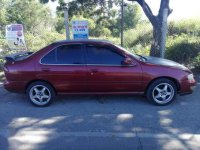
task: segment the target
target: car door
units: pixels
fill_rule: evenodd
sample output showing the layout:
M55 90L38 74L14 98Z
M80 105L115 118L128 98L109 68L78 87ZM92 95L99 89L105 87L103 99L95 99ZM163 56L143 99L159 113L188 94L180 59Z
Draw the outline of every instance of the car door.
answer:
M67 92L74 93L85 92L86 90L86 80L87 72L84 55L83 49L81 44L69 44L65 45L61 45L57 47L52 50L42 58L40 64L39 69L38 78L45 80L51 83L56 89L59 93L69 93Z
M120 53L114 48L109 46L95 45L87 44L86 46L85 44L86 54L86 58L88 73L88 90L91 92L141 92L142 72L139 63L135 62L134 61L134 65L128 65L130 66L122 65L122 63L126 57Z

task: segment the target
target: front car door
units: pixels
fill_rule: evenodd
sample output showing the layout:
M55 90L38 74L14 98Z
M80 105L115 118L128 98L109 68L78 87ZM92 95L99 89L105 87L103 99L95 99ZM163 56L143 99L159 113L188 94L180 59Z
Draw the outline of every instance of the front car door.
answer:
M141 68L139 63L135 62L134 63L136 64L128 66L122 65L122 63L124 60L126 56L119 52L115 46L115 48L108 45L85 44L86 53L86 57L88 73L88 90L91 92L109 92L113 93L115 92L124 93L128 92L129 93L137 93L142 92L141 90L142 74Z
M85 92L86 90L86 80L87 72L82 44L64 44L66 45L62 45L58 46L52 50L41 59L40 64L38 68L38 78L45 80L51 83L56 89L59 93L74 93Z

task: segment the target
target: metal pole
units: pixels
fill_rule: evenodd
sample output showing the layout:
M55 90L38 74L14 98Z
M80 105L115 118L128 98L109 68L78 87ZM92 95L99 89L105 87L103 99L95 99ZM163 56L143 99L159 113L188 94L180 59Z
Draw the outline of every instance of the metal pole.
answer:
M123 38L124 40L123 36L124 24L124 0L122 0L121 9L121 45L123 48L124 41Z
M69 23L68 13L68 9L66 6L64 9L64 15L66 30L66 40L70 40L70 36Z
M166 44L167 30L167 24L168 10L166 7L163 11L163 17L162 28L162 32L161 47L161 58L164 58L165 56L165 48Z

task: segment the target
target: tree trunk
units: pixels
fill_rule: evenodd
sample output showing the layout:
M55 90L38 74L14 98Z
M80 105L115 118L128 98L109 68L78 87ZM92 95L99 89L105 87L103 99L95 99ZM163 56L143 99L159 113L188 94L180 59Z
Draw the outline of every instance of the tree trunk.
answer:
M154 56L159 57L161 56L161 47L163 50L163 43L165 42L162 42L164 34L162 31L162 27L164 19L164 10L166 9L168 10L167 17L171 14L172 10L169 7L169 1L171 0L161 0L159 12L157 16L155 16L152 12L151 8L149 6L146 2L145 0L128 0L130 1L134 1L138 2L138 3L142 8L145 14L151 23L153 27L153 39L150 52L150 56Z
M153 40L151 45L150 56L160 57L160 49L162 36L162 32L161 27L157 26L153 26Z

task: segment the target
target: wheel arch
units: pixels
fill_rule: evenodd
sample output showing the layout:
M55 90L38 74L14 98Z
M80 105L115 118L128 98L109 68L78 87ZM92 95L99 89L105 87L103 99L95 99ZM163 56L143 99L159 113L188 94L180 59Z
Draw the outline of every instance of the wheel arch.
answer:
M145 90L145 96L150 85L154 82L159 79L167 79L171 81L176 85L177 89L177 91L180 91L180 87L181 87L179 82L177 82L179 81L174 78L165 76L161 76L163 77L159 77L155 78L149 82Z
M57 92L54 86L49 82L45 80L39 79L34 79L36 80L32 80L27 83L25 89L25 94L27 91L27 89L29 85L35 82L44 82L50 85L54 90L57 95Z

